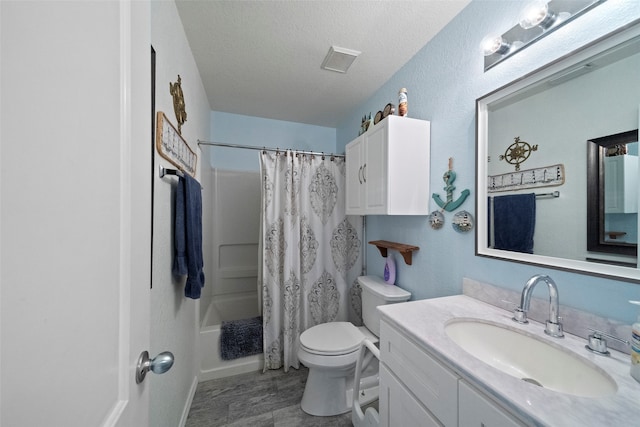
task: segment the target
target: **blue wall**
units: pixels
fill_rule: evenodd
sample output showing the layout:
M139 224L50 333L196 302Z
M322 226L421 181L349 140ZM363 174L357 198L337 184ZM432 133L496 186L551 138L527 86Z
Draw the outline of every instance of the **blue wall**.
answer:
M290 122L212 111L211 116L211 129L210 140L217 142L273 148L292 149L330 153L336 153L336 129ZM211 155L210 162L212 167L226 169L255 171L259 170L258 151L219 147L207 149L203 148L203 153Z
M515 24L520 11L529 1L474 0L406 65L397 73L369 100L354 111L337 129L337 150L343 153L345 145L357 135L362 115L377 111L389 102L397 103L397 92L402 86L408 89L409 117L431 120L431 191L444 196L442 175L447 169L449 157L454 157L457 190L470 189L475 198L475 100L480 97L543 65L640 17L640 2L636 0L610 0L485 73L480 43L488 33L502 33ZM509 289L520 290L528 278L539 273L549 274L558 283L561 303L628 323L635 321L635 311L626 300L640 298L640 285L610 280L475 256L475 233L458 234L451 227L452 213L445 213L446 226L439 230L431 230L426 217L371 216L367 218L367 240L383 239L417 245L422 249L414 253L412 266L398 262L397 280L399 285L412 292L414 300L461 293L462 278L468 277ZM373 246L367 244L368 274L382 274L384 261ZM460 207L475 215L474 199L470 198ZM540 288L537 296L546 297ZM432 209L438 208L432 200Z

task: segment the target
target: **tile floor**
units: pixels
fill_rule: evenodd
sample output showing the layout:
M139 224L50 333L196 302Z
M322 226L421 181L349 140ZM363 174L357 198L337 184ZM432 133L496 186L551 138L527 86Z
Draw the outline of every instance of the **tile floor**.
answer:
M185 427L249 426L254 427L299 427L352 426L351 413L330 417L314 417L303 412L300 407L301 400L308 371L304 366L297 370L291 368L287 374L282 370L272 370L265 373L251 373L203 382L198 385Z

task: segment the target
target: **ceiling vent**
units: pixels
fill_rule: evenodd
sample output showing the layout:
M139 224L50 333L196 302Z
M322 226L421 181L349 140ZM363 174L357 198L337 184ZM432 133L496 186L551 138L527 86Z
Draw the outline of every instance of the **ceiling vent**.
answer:
M361 52L340 47L332 46L330 49L321 66L322 69L343 73L346 73L348 69Z

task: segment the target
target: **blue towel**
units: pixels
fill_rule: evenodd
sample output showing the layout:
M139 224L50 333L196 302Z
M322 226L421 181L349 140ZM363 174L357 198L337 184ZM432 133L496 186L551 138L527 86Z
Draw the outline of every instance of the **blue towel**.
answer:
M185 173L178 184L176 193L175 206L175 254L173 272L175 276L187 276L185 287L185 296L194 299L200 298L202 288L205 281L203 269L202 238L202 204L201 187L197 180Z
M494 197L493 202L494 248L504 250L526 253L533 253L534 242L533 239L535 227L536 203L534 192L529 194L519 194Z

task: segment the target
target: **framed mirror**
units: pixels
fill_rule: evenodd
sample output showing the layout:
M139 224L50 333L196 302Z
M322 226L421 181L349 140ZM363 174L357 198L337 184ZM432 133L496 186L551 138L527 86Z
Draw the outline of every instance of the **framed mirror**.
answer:
M636 245L606 242L615 239L597 237L601 247L592 246L591 227L603 228L607 217L596 215L589 207L595 194L588 184L604 185L604 179L595 181L590 173L587 158L591 144L606 146L608 142L597 138L617 135L639 127L640 75L640 26L636 23L586 46L571 54L478 99L476 103L477 218L476 237L476 255L495 258L628 281L640 282ZM523 245L496 245L496 236L518 237L520 233L531 239ZM638 235L638 213L633 216L633 231L627 231L626 236ZM640 177L635 173L635 196L640 195ZM505 201L512 204L504 211ZM613 250L602 250L602 245ZM525 211L517 210L529 205Z
M598 252L627 255L637 257L638 226L638 129L634 130L587 140L587 251ZM633 266L624 263L620 261L620 265Z

